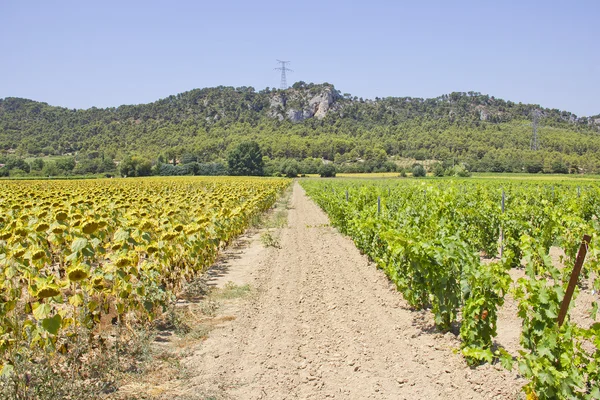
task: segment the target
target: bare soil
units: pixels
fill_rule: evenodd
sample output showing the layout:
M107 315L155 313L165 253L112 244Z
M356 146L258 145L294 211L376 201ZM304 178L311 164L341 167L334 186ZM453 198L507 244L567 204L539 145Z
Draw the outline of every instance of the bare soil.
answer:
M287 226L278 230L279 247L266 247L261 243L259 232L245 236L226 252L224 258L209 274L209 283L221 289L231 280L237 285L249 285L252 289L248 296L223 301L218 308L213 329L204 341L175 341L171 345L187 349L178 366L186 373L158 375L144 390L155 398L204 399L464 399L518 399L523 382L514 371L506 371L499 365L485 365L475 368L468 367L459 352L460 341L453 333L441 334L435 329L430 311L413 312L381 271L355 248L353 242L330 226L327 216L306 196L302 188L296 183L290 200ZM511 326L517 339L520 326Z

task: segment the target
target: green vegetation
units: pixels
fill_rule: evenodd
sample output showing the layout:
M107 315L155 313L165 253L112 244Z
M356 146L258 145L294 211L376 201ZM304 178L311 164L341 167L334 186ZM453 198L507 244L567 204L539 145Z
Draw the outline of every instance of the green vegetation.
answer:
M430 99L388 97L368 100L341 94L330 84L315 85L299 82L286 91L266 89L258 92L250 87L224 87L196 89L147 104L101 109L73 110L19 98L0 99L0 154L0 176L83 174L118 174L118 164L138 157L141 165L151 164L153 175L226 174L228 157L242 142L257 142L265 159L265 174L291 175L278 166L289 158L298 161L298 174L315 173L312 159L334 161L338 173L398 171L400 158L417 160L427 168L426 160L438 160L445 169L461 164L469 171L548 173L600 173L600 117L580 118L566 111L543 109L536 105L516 103L473 92L453 93ZM541 109L539 132L541 151L530 151L531 115L534 109ZM140 175L135 166L126 168L127 176ZM65 156L71 165L63 165L60 158L48 159L55 156ZM323 101L329 105L325 111L318 108ZM17 162L25 158L27 165Z
M319 173L320 177L326 177L324 178L331 177L335 177L336 175L336 169L334 165L332 164L323 164L319 169Z
M245 142L240 144L229 153L228 158L229 173L232 175L251 176L258 176L263 175L263 167L264 163L261 151L257 143L253 141Z
M461 351L470 364L500 360L506 368L512 369L513 359L503 348L494 348L499 308L512 284L508 269L525 267L526 275L517 281L512 293L518 303L518 315L523 321L520 353L516 360L521 374L530 380L524 388L530 399L596 399L600 394L600 323L596 320L597 302L588 305L592 322L579 325L567 317L563 325L558 326L558 313L569 279L571 268L558 269L549 257L550 246L558 246L564 251L563 264L572 266L584 233L593 236L581 274L595 291L600 290L600 223L600 185L596 182L566 182L550 185L545 181L538 182L458 180L313 180L300 181L308 194L327 212L333 225L352 238L359 249L370 256L395 284L409 304L416 309L430 309L439 330L448 331L460 324ZM505 192L505 213L499 206ZM500 237L504 253L498 258Z
M426 171L424 167L420 164L415 164L412 169L412 173L413 177L425 177L426 175Z

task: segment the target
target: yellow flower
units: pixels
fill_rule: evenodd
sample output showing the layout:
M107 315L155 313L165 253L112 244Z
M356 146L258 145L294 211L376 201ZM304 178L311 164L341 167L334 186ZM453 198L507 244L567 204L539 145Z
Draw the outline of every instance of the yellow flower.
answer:
M75 282L80 281L88 277L88 272L86 268L85 268L81 265L74 265L76 266L72 266L67 269L67 275L70 281L71 281Z
M141 229L146 231L152 228L153 226L151 222L146 220L146 221L143 222L140 227Z
M177 237L177 232L169 232L171 233L167 233L162 236L162 240L165 241L169 241Z
M27 236L27 231L23 228L17 228L19 229L15 229L14 233L18 236L22 236L23 237Z
M39 288L37 293L37 297L42 298L47 298L56 296L60 294L60 290L57 285L49 284L45 284Z
M18 258L22 257L25 253L25 249L19 249L15 251L14 251L12 255L14 258Z
M33 260L37 260L41 259L46 255L44 251L40 249L40 250L33 251L31 254L31 259Z
M46 223L41 223L37 225L35 230L37 231L35 232L43 232L48 230L49 229L49 225Z
M130 264L131 262L132 261L125 257L121 257L117 260L116 265L121 268L122 268Z
M91 221L92 222L87 222L83 223L82 227L82 231L86 234L91 234L95 232L98 228L98 223Z

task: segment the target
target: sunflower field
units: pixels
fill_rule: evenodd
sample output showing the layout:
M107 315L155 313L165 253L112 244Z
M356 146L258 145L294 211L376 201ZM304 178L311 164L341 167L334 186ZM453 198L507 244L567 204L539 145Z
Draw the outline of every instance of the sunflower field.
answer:
M5 377L15 374L20 357L33 351L50 356L69 352L82 335L100 342L110 340L103 336L102 325L123 327L148 322L157 317L186 283L199 275L216 260L219 250L247 228L253 219L272 206L289 181L284 179L238 178L186 178L71 181L0 181L0 330L0 374Z

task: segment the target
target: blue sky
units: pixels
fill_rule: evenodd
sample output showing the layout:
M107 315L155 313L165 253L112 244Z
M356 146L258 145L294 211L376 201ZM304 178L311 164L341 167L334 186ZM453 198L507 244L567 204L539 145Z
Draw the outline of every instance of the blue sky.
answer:
M581 116L600 114L600 52L597 47L600 36L600 1L426 1L217 1L60 1L36 1L0 0L0 97L23 97L72 108L103 107L149 102L195 88L219 86L253 86L258 90L279 85L276 59L292 60L288 83L297 81L333 83L342 92L365 98L393 96L434 97L454 91L477 91L509 100L567 110Z

